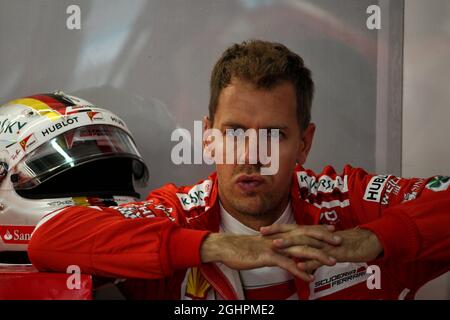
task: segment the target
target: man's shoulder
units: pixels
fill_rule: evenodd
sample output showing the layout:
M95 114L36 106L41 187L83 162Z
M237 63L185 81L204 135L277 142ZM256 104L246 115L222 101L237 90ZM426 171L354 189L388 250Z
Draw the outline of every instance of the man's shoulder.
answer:
M304 205L297 205L297 208L303 208L302 214L309 217L302 217L303 221L318 221L322 224L330 224L345 228L354 227L351 211L351 207L358 203L362 190L364 190L367 177L365 170L348 165L344 166L341 172L337 172L333 166L327 165L320 173L316 173L312 170L300 166L296 168L293 188L298 190L298 196L294 193L293 199Z
M371 177L363 168L356 168L350 165L345 165L341 172L337 172L333 166L328 165L318 174L311 169L307 169L301 166L296 167L294 180L297 185L293 187L300 189L299 192L302 198L307 201L317 203L328 205L336 200L347 199L350 191L354 188L360 189L365 184L367 179Z
M324 166L321 170L315 170L303 167L304 166L298 165L296 166L295 171L296 174L300 173L304 173L309 175L310 176L320 177L321 176L335 176L340 175L351 174L357 172L363 172L367 173L367 172L364 168L356 167L355 167L350 164L345 164L342 169L341 171L337 171L334 166L330 165L328 165Z

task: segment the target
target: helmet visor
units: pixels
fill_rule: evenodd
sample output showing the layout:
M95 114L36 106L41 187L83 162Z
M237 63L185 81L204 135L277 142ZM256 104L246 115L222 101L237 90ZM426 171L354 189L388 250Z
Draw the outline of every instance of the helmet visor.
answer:
M28 154L17 164L12 180L13 185L16 190L31 189L60 173L85 163L101 159L116 157L124 157L134 159L132 166L133 178L137 185L144 186L148 178L148 172L142 158L139 153L133 140L128 133L121 129L113 126L103 125L93 125L76 128L54 138L39 147L35 150Z

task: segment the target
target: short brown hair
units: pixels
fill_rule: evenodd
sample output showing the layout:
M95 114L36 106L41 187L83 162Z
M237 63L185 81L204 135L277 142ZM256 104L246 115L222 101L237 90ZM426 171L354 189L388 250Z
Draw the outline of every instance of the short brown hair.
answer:
M209 118L213 122L221 91L230 84L232 78L236 78L247 81L262 89L270 89L274 87L282 81L288 81L292 82L295 88L297 100L297 115L299 124L301 129L305 129L309 124L311 120L311 109L314 92L314 83L311 77L311 71L305 67L303 59L283 45L278 43L259 40L244 41L240 44L235 44L228 48L216 63L211 74L210 87Z

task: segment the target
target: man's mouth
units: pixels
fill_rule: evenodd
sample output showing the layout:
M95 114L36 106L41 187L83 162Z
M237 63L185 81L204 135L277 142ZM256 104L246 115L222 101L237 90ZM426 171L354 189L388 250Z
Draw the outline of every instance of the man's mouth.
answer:
M257 188L264 184L264 180L261 176L257 175L241 175L236 181L236 183L239 189L244 192L247 193L256 191Z

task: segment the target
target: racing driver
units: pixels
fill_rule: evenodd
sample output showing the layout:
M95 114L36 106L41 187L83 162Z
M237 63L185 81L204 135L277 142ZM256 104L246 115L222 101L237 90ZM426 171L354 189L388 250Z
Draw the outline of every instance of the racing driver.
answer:
M256 40L230 46L213 67L210 84L209 116L204 118L204 129L218 128L224 135L230 129L279 129L279 169L274 175L262 175L263 162L237 164L216 164L216 172L194 185L179 187L169 184L150 192L145 201L110 207L84 207L74 206L58 210L44 217L33 233L29 246L29 257L38 270L64 272L68 265L78 265L85 274L122 279L120 286L126 297L143 299L411 299L423 284L449 270L450 260L450 178L442 176L426 178L403 178L392 175L375 175L347 164L340 175L328 165L319 175L303 167L313 142L315 125L310 121L314 87L310 71L304 64L302 58L281 44Z

